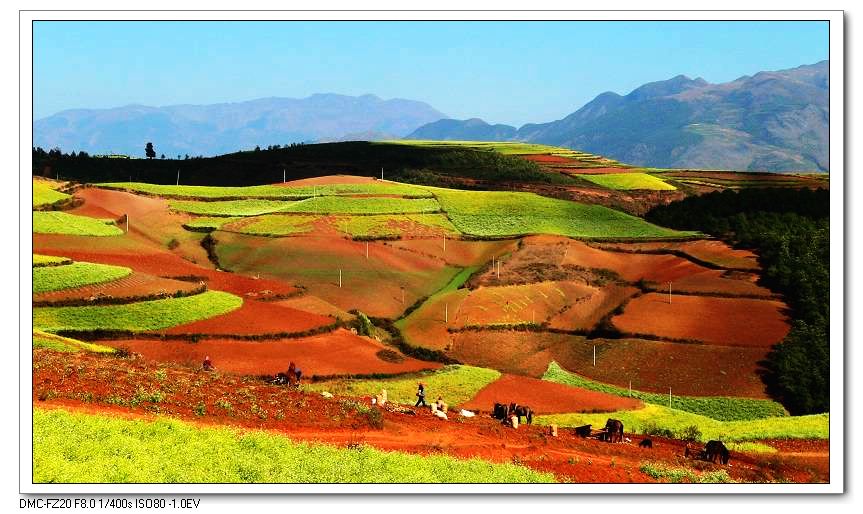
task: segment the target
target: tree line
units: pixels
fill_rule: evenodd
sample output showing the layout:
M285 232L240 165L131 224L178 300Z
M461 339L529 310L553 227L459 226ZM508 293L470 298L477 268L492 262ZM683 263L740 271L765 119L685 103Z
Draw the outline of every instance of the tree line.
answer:
M752 249L758 254L763 271L761 283L772 290L782 294L791 310L792 327L785 339L774 347L763 364L763 377L769 393L780 401L793 415L829 412L829 382L830 362L829 339L829 192L825 189L812 190L776 189L760 189L728 190L686 199L653 209L645 216L649 221L677 229L699 230L721 238L737 246Z

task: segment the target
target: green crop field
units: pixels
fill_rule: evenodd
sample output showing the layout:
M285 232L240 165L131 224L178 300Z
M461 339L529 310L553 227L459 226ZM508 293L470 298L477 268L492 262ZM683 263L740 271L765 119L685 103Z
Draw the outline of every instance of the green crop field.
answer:
M291 189L272 185L236 187L201 186L183 186L165 185L131 182L119 182L117 183L100 183L95 185L107 189L122 190L175 198L204 198L217 199L221 198L228 199L249 197L254 198L295 199L306 195L300 195Z
M223 216L230 217L259 215L283 210L295 202L272 200L250 199L242 200L214 201L174 201L169 204L170 208L176 211L207 216Z
M102 220L83 216L79 216L57 211L35 211L33 215L33 232L44 234L57 234L91 236L111 236L122 235L123 231L115 225L112 220Z
M441 208L437 201L432 198L412 199L385 197L349 197L320 196L288 204L282 211L289 212L313 214L393 214L428 213L440 212Z
M50 266L57 266L71 264L72 260L65 257L50 256L48 255L33 254L33 260L32 264L35 269L35 267Z
M49 182L38 180L33 180L33 207L40 207L54 204L71 198L72 196L55 190L55 184Z
M599 428L603 427L609 418L618 419L624 423L625 431L640 433L657 428L670 430L676 437L680 437L689 426L696 426L701 432L701 442L714 439L729 442L751 441L766 439L829 439L829 413L803 416L790 416L738 421L721 421L679 410L650 404L641 409L598 414L571 413L539 416L534 420L541 425L555 424L565 427L572 427L590 424Z
M749 420L773 417L786 416L787 413L780 403L769 400L729 397L708 397L672 396L671 406L676 409L704 416L722 421ZM545 380L626 397L630 396L628 389L590 380L562 368L555 362L551 362L543 378ZM633 390L631 396L647 403L667 406L669 401L668 395Z
M414 404L417 399L416 394L418 383L424 383L427 403L431 403L441 396L447 404L454 407L473 398L478 391L501 376L500 372L490 369L462 365L446 366L435 372L414 375L409 378L401 378L374 380L338 380L312 383L304 387L316 391L327 391L333 394L352 396L379 394L382 389L386 389L389 401L402 404Z
M661 238L690 236L695 233L671 230L654 225L636 217L598 205L589 205L563 200L548 198L531 193L509 192L476 192L429 188L434 191L441 205L455 227L463 233L476 236L495 237L512 236L543 233L586 238Z
M663 483L690 483L694 484L711 483L735 483L735 480L731 479L726 470L708 471L699 473L694 471L687 467L671 466L661 462L641 462L639 468L641 472Z
M319 444L296 443L284 437L263 431L243 431L227 428L205 428L174 420L163 418L154 421L132 420L109 416L72 413L62 410L33 409L33 481L39 483L392 483L554 482L553 476L512 464L495 464L477 459L463 460L441 455L415 455L382 451L367 447L343 448Z
M654 176L644 173L617 173L615 174L577 174L578 177L604 187L617 190L677 190L674 186Z
M49 349L50 350L71 353L82 351L86 351L96 353L116 353L115 349L110 347L81 341L48 333L34 328L33 333L33 348Z
M407 215L371 215L344 217L340 216L335 221L335 225L338 230L354 237L399 237L403 235L411 235L407 232L411 223L455 234L459 233L446 216L441 214L409 214Z
M241 217L197 217L182 225L191 230L201 229L202 230L210 230L210 231L219 229L224 225L242 219Z
M220 228L226 231L252 235L271 236L287 236L310 232L313 227L313 223L319 218L315 216L295 215L274 215L264 215L235 223L222 225Z
M106 183L95 184L99 187L109 189L122 190L172 198L234 199L250 198L291 200L319 196L344 195L389 195L431 198L432 195L422 187L394 182L381 181L376 183L356 184L330 184L294 187L273 185L263 185L236 187L164 185L130 182Z
M84 262L77 262L61 266L41 266L33 269L33 293L40 293L65 289L69 289L88 285L108 282L128 276L132 272L131 268Z
M172 298L118 305L67 307L46 307L33 309L33 326L48 332L55 332L63 330L79 331L100 330L148 331L162 329L198 320L212 317L235 310L242 305L242 298L221 291L209 291L189 297Z

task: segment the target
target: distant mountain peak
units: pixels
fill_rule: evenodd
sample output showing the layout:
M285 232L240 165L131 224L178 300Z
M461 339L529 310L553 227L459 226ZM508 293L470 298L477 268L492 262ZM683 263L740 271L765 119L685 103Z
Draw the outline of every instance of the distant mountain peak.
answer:
M442 120L420 127L406 138L413 139L434 139L513 140L569 147L607 156L620 161L643 166L730 169L760 171L799 171L828 170L828 63L824 61L787 70L767 71L722 84L712 84L700 77L693 79L681 74L669 79L645 84L624 96L606 91L563 119L546 123L527 124L516 130L512 127L488 125L480 120Z

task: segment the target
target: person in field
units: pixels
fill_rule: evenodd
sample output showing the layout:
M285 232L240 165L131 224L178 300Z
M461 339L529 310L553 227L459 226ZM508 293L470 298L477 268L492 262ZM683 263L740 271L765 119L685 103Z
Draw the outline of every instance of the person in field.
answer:
M202 364L202 367L204 371L211 371L215 369L211 361L209 356L206 356Z
M423 406L427 406L425 399L425 392L423 384L419 382L418 389L416 395L418 399L415 405L415 407Z
M296 379L295 386L299 388L302 375L302 371L298 366L295 371L295 377Z

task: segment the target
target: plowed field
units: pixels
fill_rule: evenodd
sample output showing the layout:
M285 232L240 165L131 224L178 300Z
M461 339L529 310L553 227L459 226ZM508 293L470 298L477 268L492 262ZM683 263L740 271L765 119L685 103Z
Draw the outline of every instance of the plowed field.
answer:
M673 295L670 304L668 294L649 293L636 298L628 303L623 314L613 317L612 322L621 331L628 334L645 334L669 339L702 341L706 343L734 346L769 347L781 341L790 329L784 313L785 305L777 301L736 298L735 299L697 296Z
M208 355L218 371L246 375L274 375L287 369L290 362L295 362L306 376L359 375L379 373L393 374L440 368L440 363L420 361L406 356L371 339L357 336L346 330L338 330L331 333L304 338L263 341L242 341L223 339L208 339L193 343L182 341L136 340L116 340L103 343L116 348L126 348L132 352L140 354L146 359L162 363L173 363L199 368L204 358ZM384 360L377 355L384 350L389 350Z
M529 406L536 414L576 412L597 412L634 409L640 408L643 404L637 400L619 397L608 394L564 385L533 378L515 375L505 375L479 391L475 397L461 407L468 409L480 409L484 411L492 411L494 403L498 402L508 404L512 402Z

